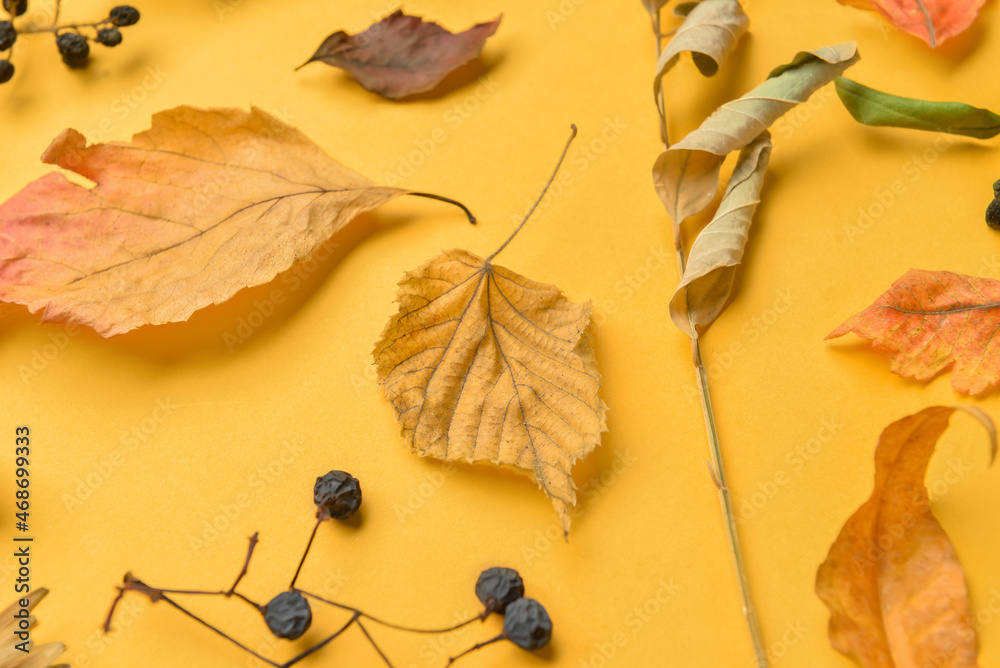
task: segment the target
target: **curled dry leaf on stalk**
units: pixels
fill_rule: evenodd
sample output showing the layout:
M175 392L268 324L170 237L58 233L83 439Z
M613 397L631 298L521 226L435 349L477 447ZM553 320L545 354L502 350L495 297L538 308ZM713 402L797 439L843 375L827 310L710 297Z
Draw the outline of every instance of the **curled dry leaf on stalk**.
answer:
M976 18L985 0L837 0L842 4L863 9L877 11L899 29L921 38L932 47L936 47L947 39L966 30Z
M25 596L19 596L17 600L0 613L0 668L64 668L69 668L68 664L52 665L54 661L65 652L65 645L60 642L50 642L37 646L33 639L26 640L16 634L26 632L21 626L22 619L15 616L23 609L19 601L27 599L26 608L30 613L49 592L47 588L36 588ZM27 620L29 633L37 624L37 618L31 613Z
M680 329L691 336L697 336L697 327L707 326L721 313L730 294L737 267L741 261L761 189L771 147L768 128L787 111L808 99L812 93L827 84L859 59L855 44L851 42L797 54L792 62L772 70L767 80L742 97L724 104L696 129L661 154L654 166L654 185L674 224L675 242L681 246L680 225L684 219L705 209L717 193L721 168L727 154L741 150L734 175L714 218L695 241L678 288L671 302L671 316Z
M550 497L566 534L576 497L571 469L575 461L588 455L600 443L601 433L606 430L606 407L599 395L600 380L590 328L591 304L570 302L556 286L538 283L492 262L523 226L524 221L500 248L486 259L465 250L448 250L403 277L397 295L399 310L388 322L373 352L379 384L391 404L407 444L419 456L500 464L530 475Z
M896 127L947 133L983 139L991 138L1000 133L1000 116L988 110L957 102L930 101L893 95L873 89L843 77L835 79L835 87L840 100L855 120L866 125Z
M135 135L129 143L115 142L87 146L81 133L68 129L54 140L41 159L72 171L96 183L92 189L72 182L59 172L51 172L26 186L0 207L0 301L26 305L31 312L43 311L43 320L81 323L108 337L145 325L187 320L196 310L225 301L244 288L266 283L312 253L358 215L404 193L446 199L378 185L332 159L302 133L259 109L200 109L183 106L153 115L151 128Z
M996 386L1000 381L1000 337L995 336L1000 326L1000 281L941 271L930 271L911 269L867 308L848 319L828 335L827 339L839 337L851 332L873 341L873 348L889 356L892 371L900 376L928 380L952 366L952 386L956 391L974 395Z
M502 15L491 21L477 24L463 32L453 34L439 25L416 16L409 16L398 10L356 35L338 31L328 36L306 64L317 61L346 70L366 89L389 99L397 99L432 90L452 71L478 57L487 39L493 35L499 26Z
M953 413L961 409L979 420L990 434L991 462L997 451L997 434L992 420L979 409L935 406L895 422L882 432L875 454L875 482L871 497L848 519L817 573L816 593L830 611L829 632L831 644L837 651L854 656L866 668L977 667L978 643L963 570L948 536L933 515L924 481L931 456Z
M681 330L694 337L693 327L709 325L722 311L732 290L736 269L741 261L760 196L772 146L769 132L764 131L742 150L715 216L696 239L689 254L684 273L670 304L671 317Z
M713 76L718 70L721 62L732 52L742 35L747 31L749 20L738 0L703 0L689 9L684 21L659 57L654 78L654 95L659 106L663 77L678 61L682 53L689 51L696 66L703 76Z

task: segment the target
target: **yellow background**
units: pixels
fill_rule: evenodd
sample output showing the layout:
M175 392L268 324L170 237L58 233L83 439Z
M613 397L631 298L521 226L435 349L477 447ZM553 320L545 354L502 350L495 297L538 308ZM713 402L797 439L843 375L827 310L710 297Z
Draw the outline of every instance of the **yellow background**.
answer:
M405 8L456 29L505 13L482 58L444 97L392 103L365 92L342 72L317 64L292 72L331 31L358 31L396 6L395 2L135 0L144 16L114 51L98 47L89 70L67 71L47 36L23 37L15 50L16 80L0 88L0 198L50 170L37 159L60 130L75 126L93 140L124 140L148 126L151 113L178 105L263 107L301 129L334 157L374 179L461 199L481 218L476 228L445 204L402 197L357 221L320 262L202 312L186 323L149 327L110 340L40 322L21 307L3 306L0 335L3 459L0 512L3 541L13 533L13 427L27 423L33 432L33 584L52 588L35 637L67 641L66 658L76 667L254 666L247 656L163 605L130 596L111 635L98 630L116 583L128 569L154 585L198 588L226 588L238 569L248 536L259 529L262 540L243 591L265 601L285 586L312 526L312 481L332 467L352 471L365 489L361 526L323 525L301 584L401 623L434 626L477 611L472 585L482 567L515 566L555 621L552 649L538 656L501 644L464 660L472 666L751 666L751 658L713 486L687 340L670 322L666 307L678 278L670 251L669 223L651 185L650 168L660 148L650 84L655 44L639 1L515 0L471 3L413 0ZM1000 238L981 221L1000 167L993 143L959 139L944 146L934 134L861 127L848 116L829 87L780 122L761 204L733 303L704 338L730 486L745 514L739 525L752 587L773 666L850 666L826 641L827 612L813 594L814 573L843 522L870 493L873 446L886 424L931 404L975 403L1000 419L996 395L972 402L953 393L947 373L928 384L899 379L865 342L822 338L912 266L1000 278ZM573 472L584 492L568 543L559 540L552 506L528 479L482 466L445 466L410 455L375 383L369 352L393 310L396 280L446 247L490 253L511 230L549 174L572 121L581 129L563 173L566 180L498 261L521 274L558 285L574 300L591 299L610 430L599 449ZM935 50L866 13L827 0L754 2L748 4L752 31L715 79L703 80L687 59L666 79L671 135L679 138L720 103L746 91L798 51L856 38L863 58L848 74L868 85L918 97L956 99L995 108L1000 19L992 4L968 32ZM930 474L936 511L957 546L980 619L983 666L1000 666L1000 570L1000 469L988 469L984 436L961 415L942 443ZM441 667L452 652L497 633L499 619L438 639L373 628L397 667ZM192 606L256 648L274 652L259 617L235 601L195 601ZM379 661L355 629L304 665L375 666ZM231 352L224 341L276 291L286 300ZM91 20L106 12L109 2L66 0L65 19ZM0 557L0 599L12 599L12 557ZM335 623L336 613L317 611L312 640ZM859 208L878 214L858 222Z

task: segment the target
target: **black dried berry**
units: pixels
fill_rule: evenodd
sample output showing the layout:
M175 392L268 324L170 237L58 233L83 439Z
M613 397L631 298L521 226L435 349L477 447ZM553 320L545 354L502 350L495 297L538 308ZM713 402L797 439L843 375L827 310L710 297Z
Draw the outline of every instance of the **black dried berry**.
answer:
M18 34L10 21L0 21L0 51L7 51L16 42Z
M72 68L81 68L86 66L89 58L89 44L86 38L79 34L71 32L66 32L57 36L57 46L65 64Z
M482 572L477 581L475 588L476 595L486 608L486 615L494 611L503 613L509 604L523 597L525 590L523 580L517 571L509 568L499 567L492 567Z
M140 18L140 12L132 6L124 5L113 7L110 13L109 17L112 23L117 26L130 26L136 24Z
M310 627L312 619L310 604L300 593L292 591L286 591L273 598L264 608L264 614L266 625L276 637L292 640L299 638Z
M27 0L3 0L2 5L4 10L15 17L23 15L27 10Z
M15 69L12 63L8 60L0 60L0 84L7 83L14 76Z
M113 47L122 43L122 33L116 28L104 28L97 31L97 41L103 45L109 47Z
M335 470L317 478L314 487L314 502L318 508L317 517L324 518L346 519L355 513L363 501L359 481L348 473Z
M507 606L504 622L504 635L517 646L529 651L539 649L548 644L551 638L552 628L552 623L544 607L535 600L527 598L520 598Z
M993 229L1000 230L1000 179L993 184L995 199L990 202L986 211L985 219L988 225Z

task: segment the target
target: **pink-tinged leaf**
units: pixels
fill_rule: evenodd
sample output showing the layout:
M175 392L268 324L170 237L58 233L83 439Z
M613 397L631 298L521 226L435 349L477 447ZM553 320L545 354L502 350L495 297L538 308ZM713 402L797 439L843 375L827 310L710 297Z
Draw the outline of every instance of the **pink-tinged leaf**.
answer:
M952 385L959 393L978 394L1000 382L1000 281L940 271L909 270L870 306L845 322L828 335L827 340L852 332L874 342L872 347L890 356L892 372L925 381L952 365Z
M452 33L435 23L425 21L419 17L406 15L398 10L357 35L339 31L328 36L307 63L318 61L347 70L366 89L389 99L396 99L431 90L451 72L478 56L486 40L495 33L503 15L492 21L477 24L462 33Z
M267 283L298 260L307 257L357 215L409 191L379 186L330 158L302 133L260 110L219 109L209 110L180 107L154 115L151 128L134 136L130 143L116 142L86 146L84 137L75 130L65 130L46 150L42 160L73 171L97 184L89 189L54 172L37 179L0 206L0 301L26 305L31 312L43 311L43 319L84 323L107 337L141 326L186 320L195 310L225 301L245 287Z
M985 0L838 0L842 4L877 11L897 27L926 41L931 47L935 47L947 39L964 31L972 24Z

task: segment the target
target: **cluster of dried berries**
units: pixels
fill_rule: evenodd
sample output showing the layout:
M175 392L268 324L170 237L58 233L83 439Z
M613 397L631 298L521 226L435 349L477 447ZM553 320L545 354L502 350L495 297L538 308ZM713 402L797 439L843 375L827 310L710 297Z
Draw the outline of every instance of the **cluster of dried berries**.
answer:
M19 35L48 32L55 36L56 45L64 63L71 68L77 69L85 67L89 62L90 40L111 48L122 43L122 34L120 28L136 24L140 17L139 11L132 6L122 5L114 7L106 18L87 24L58 25L59 1L56 5L55 18L51 26L31 26L18 29L14 20L25 13L28 7L28 0L3 0L3 7L9 16L9 20L0 21L0 53L6 52L6 56L0 60L0 84L10 81L16 71L11 59L12 51ZM89 29L95 33L91 37L82 30Z
M421 633L443 633L455 630L495 613L504 615L503 631L498 636L479 643L449 660L448 667L462 656L492 643L507 640L524 650L533 651L546 646L551 639L552 625L545 608L535 600L524 597L525 587L521 576L513 569L499 567L489 568L481 573L475 585L475 594L484 606L483 611L472 618L450 627L439 629L420 629L385 622L354 607L326 599L295 586L320 525L327 519L347 520L354 516L361 506L362 496L358 479L343 471L331 471L316 479L313 491L317 520L296 571L288 588L263 605L255 602L238 591L237 587L247 572L258 538L257 533L251 537L243 566L234 583L228 590L213 591L166 589L149 586L130 573L126 575L105 621L104 630L109 631L116 606L127 591L134 591L146 595L153 602L163 601L274 668L288 668L322 648L353 625L357 626L385 664L391 668L392 664L364 626L366 621L399 630ZM255 652L182 606L168 595L185 594L234 597L254 607L262 616L267 627L275 637L295 641L308 631L313 621L310 599L350 612L349 620L330 635L284 663L277 663Z

